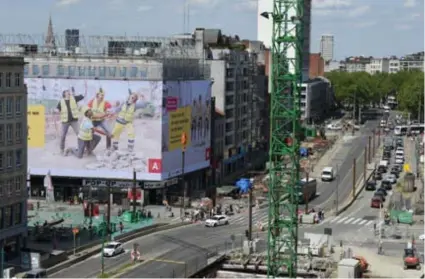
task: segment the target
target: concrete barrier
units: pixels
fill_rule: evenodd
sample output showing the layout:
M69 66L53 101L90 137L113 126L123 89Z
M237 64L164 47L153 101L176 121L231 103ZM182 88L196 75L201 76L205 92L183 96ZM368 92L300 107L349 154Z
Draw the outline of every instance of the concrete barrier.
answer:
M185 222L181 222L183 223L169 224L170 225L164 224L158 224L150 226L131 232L122 235L122 237L119 236L115 237L115 240L124 243L136 238L148 235L154 233L158 232L172 229L180 227L187 225L192 223ZM51 275L71 266L75 264L83 261L96 254L100 253L102 248L101 245L98 245L90 248L86 251L80 252L78 257L73 258L47 269L47 274Z

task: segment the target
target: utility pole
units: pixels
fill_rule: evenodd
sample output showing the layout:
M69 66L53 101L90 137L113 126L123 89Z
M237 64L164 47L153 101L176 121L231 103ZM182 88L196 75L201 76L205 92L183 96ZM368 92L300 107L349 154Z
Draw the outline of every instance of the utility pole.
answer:
M215 115L216 117L215 110L215 97L211 97L211 101L210 102L211 106L211 110L210 115L211 115L210 132L210 147L211 151L210 155L211 177L211 198L214 208L216 205L216 186L217 188L216 181L217 156L215 148Z
M366 175L367 169L367 163L368 165L367 158L367 147L365 147L364 154L364 168L363 173L364 171L363 177L363 181L364 179L363 183L366 184L366 179L367 173Z
M133 170L133 186L132 190L133 202L133 219L135 222L136 218L136 212L137 192L137 174L135 168Z
M181 152L182 157L181 166L181 173L182 171L181 177L181 181L183 193L182 204L181 203L182 213L182 217L185 216L185 202L187 193L186 184L184 180L185 166L185 154L187 142L187 136L185 132L183 132L181 136L181 142L182 148Z
M355 198L356 178L356 158L354 158L353 161L353 170L352 185L352 192L353 198Z
M378 231L379 235L378 252L378 254L382 254L382 224L383 218L382 213L383 207L381 204L379 211L379 224L378 228L379 232Z
M338 215L339 207L339 189L338 191L339 185L339 181L340 177L339 172L339 165L336 166L337 173L336 180L337 180L336 187L336 196L335 203L337 215Z
M107 200L108 198L107 207L107 231L108 237L109 239L112 230L111 229L110 221L111 219L111 203L112 205L111 198L111 188L110 184L108 184L107 189Z
M309 198L308 196L304 196L305 204L305 213L308 214L309 206ZM309 182L309 171L307 168L306 175L306 183L305 185L301 185L301 187L305 187Z
M1 246L0 251L0 270L1 274L0 272L1 277L0 278L4 278L4 264L5 258L4 260L5 256L4 245L4 241L3 239L0 243Z
M376 145L375 141L375 137L376 137L375 133L376 133L375 129L373 129L373 133L372 142L373 140L372 151L373 155L375 155L375 148L376 146L375 143Z
M248 232L249 230L248 237L248 241L252 241L252 217L253 199L253 191L252 187L253 181L255 179L250 179L250 182L251 186L249 190L249 215Z

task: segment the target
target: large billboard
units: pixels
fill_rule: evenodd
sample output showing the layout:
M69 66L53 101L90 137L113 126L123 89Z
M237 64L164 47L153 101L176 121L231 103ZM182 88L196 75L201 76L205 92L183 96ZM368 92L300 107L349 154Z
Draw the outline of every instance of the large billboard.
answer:
M161 180L161 132L163 98L162 97L162 82L103 80L26 78L28 93L28 156L30 173L34 175L45 175L49 172L56 176L132 179L134 169L139 180Z
M162 178L165 179L176 176L181 175L183 170L186 173L210 166L211 117L211 82L207 80L200 80L196 81L170 81L164 82L163 99L162 126ZM184 155L184 168L183 165L183 150L181 140L183 132L186 136L187 142Z

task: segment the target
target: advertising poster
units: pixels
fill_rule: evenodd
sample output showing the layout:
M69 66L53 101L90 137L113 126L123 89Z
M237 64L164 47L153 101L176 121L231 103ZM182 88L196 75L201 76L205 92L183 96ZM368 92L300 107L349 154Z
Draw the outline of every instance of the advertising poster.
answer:
M87 177L119 179L132 179L134 169L137 173L137 180L161 180L161 150L162 82L105 80L25 78L28 90L28 135L29 148L28 152L29 168L32 175L46 175L49 171L52 176Z
M162 178L166 179L177 176L182 174L183 169L185 173L208 167L210 165L211 113L211 90L210 81L206 80L201 80L197 81L180 81L164 82L162 122ZM181 141L182 132L186 134L187 143L185 148L184 169L182 167L183 147Z

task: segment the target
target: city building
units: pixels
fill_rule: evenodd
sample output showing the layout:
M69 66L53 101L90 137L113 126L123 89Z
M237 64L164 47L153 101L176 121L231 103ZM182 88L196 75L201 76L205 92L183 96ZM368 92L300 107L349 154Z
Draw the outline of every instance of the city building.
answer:
M86 198L91 188L93 198L103 202L108 199L107 185L115 185L110 188L114 203L121 204L132 184L133 169L140 186L144 188L143 204L161 204L165 197L171 204L180 202L184 188L188 198L204 195L211 184L210 157L211 153L210 138L210 99L212 82L206 74L204 30L200 29L189 35L185 34L167 38L147 37L128 38L104 36L84 37L80 34L79 47L71 51L66 50L64 36L55 36L50 21L46 37L24 36L33 44L37 45L37 51L29 55L18 45L23 43L21 36L4 35L0 53L9 56L24 56L26 64L24 73L27 86L29 107L38 115L45 114L44 132L32 133L29 127L30 138L28 152L29 168L31 175L31 195L45 197L43 180L47 173L51 173L55 200L69 201L82 193ZM133 128L139 131L123 130L121 139L108 148L108 141L103 139L94 151L96 156L75 157L72 150L77 141L75 130L69 129L62 142L61 128L68 117L55 111L62 107L63 97L69 94L82 98L77 106L83 112L101 91L112 107L120 108L129 97L142 99L144 104L134 117ZM124 53L119 49L115 52L109 47L111 42L124 41L127 49ZM188 135L187 153L183 153L180 139L183 132ZM116 125L114 120L105 119L112 134ZM76 110L74 119L85 117ZM185 155L185 164L180 163ZM66 149L62 150L61 141ZM133 45L128 42L140 42ZM89 186L94 182L96 187Z
M372 58L368 64L366 64L365 71L370 74L381 73L387 73L389 72L390 64L390 60L387 58Z
M215 111L214 126L215 124L214 137L214 144L212 156L212 168L215 168L215 185L222 185L224 179L223 170L223 166L222 161L225 148L225 130L226 120L224 112L221 111L216 108Z
M389 62L389 73L396 73L400 71L400 61L397 59L390 59Z
M329 113L332 108L334 101L334 94L332 86L329 80L323 77L318 77L309 80L301 85L301 119L304 123L309 124L313 124L325 119Z
M326 62L324 68L324 72L341 71L346 71L346 67L345 63L344 63L340 61L328 61L330 62Z
M325 67L325 63L320 53L312 53L311 52L309 60L310 59L309 65L310 65L309 71L309 75L310 79L320 76L323 76L324 74Z
M273 12L273 0L264 0L258 1L257 18L257 40L263 42L266 48L271 48L273 34L273 22L271 18L266 18L260 14L265 13L263 12L269 13ZM303 61L302 66L303 80L305 81L309 79L309 62L310 44L311 22L311 0L305 0L304 2L303 17L302 21L303 25L303 44L302 48L303 52ZM287 52L287 56L291 58L295 58L295 50L290 48ZM296 15L295 9L291 9L288 18ZM296 29L290 26L288 27L294 30Z
M2 135L0 139L0 171L1 175L0 196L0 249L4 249L5 254L5 263L10 262L15 258L20 256L20 249L26 245L27 229L27 198L28 194L26 185L27 175L27 91L24 81L24 59L20 57L8 57L0 56L0 134Z
M333 60L334 58L334 36L332 35L323 35L321 36L320 45L320 51L321 55L325 62L328 62Z
M66 29L65 32L65 47L66 51L76 52L78 49L80 45L79 36L79 30L77 29Z
M216 101L216 108L224 113L225 123L225 129L224 152L222 158L217 164L221 165L223 177L228 178L246 170L248 166L246 162L251 161L252 153L257 151L260 155L253 157L259 159L259 164L264 164L267 152L263 144L264 127L268 123L263 119L266 113L265 95L267 95L267 81L264 70L264 47L261 42L253 41L234 41L229 43L228 37L222 37L220 30L205 30L208 39L205 43L209 54L206 62L209 68L211 78L214 82L212 86L212 93Z

